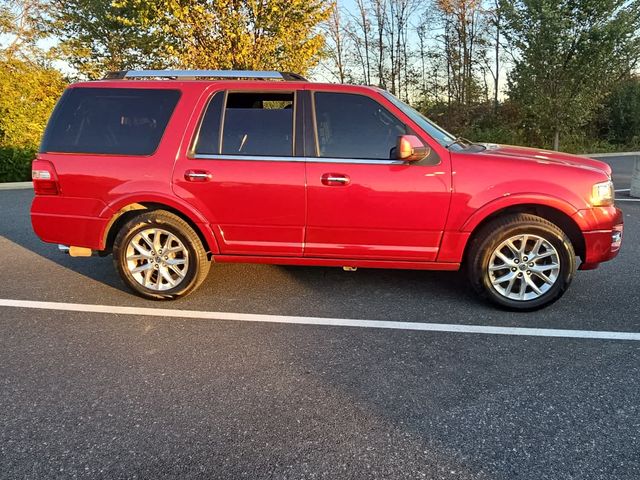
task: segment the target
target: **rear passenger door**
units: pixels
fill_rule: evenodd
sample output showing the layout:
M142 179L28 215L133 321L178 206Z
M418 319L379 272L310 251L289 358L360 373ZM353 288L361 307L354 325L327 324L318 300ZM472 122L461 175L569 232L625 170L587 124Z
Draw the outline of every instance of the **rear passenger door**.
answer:
M276 89L267 91L242 90L216 92L209 100L189 150L177 163L174 175L174 191L206 212L217 238L221 254L235 255L284 256L302 256L305 209L305 162L295 159L296 91Z

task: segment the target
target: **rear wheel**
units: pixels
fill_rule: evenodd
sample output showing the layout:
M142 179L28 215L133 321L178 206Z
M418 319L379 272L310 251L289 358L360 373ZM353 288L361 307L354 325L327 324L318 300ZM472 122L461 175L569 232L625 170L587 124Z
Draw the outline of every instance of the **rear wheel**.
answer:
M144 297L154 299L171 299L185 295L200 285L207 276L210 264L205 250L197 234L186 221L171 213L160 210L143 213L129 220L121 229L116 237L113 248L114 264L123 281L135 292Z
M542 308L554 302L562 296L569 286L575 274L576 268L575 253L571 242L564 232L554 224L538 216L527 214L515 214L496 219L482 228L472 241L468 258L468 271L470 280L476 291L493 302L508 309L525 311Z

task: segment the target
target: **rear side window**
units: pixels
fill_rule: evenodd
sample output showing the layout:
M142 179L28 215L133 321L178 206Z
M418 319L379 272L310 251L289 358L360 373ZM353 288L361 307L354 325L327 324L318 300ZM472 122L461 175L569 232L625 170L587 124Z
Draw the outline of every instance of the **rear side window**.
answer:
M211 155L220 153L219 143L220 141L220 128L222 112L224 101L224 92L217 92L209 102L199 130L198 136L195 143L195 154Z
M156 89L95 88L74 88L67 90L55 108L44 135L40 150L44 152L128 155L152 155L157 148L180 96L179 90Z
M242 93L228 93L224 114L222 141L222 154L244 156L242 155L261 156L293 156L293 115L294 93Z

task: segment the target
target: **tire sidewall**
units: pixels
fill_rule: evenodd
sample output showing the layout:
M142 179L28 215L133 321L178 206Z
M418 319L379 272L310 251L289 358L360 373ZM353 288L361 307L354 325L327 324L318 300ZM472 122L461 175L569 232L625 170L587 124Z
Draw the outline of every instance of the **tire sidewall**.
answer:
M552 303L559 299L569 286L575 274L576 262L572 247L568 238L560 231L556 231L543 225L529 224L511 226L501 230L495 235L491 235L479 245L479 252L474 265L474 277L479 280L481 290L490 300L507 309L523 311L539 309ZM558 253L560 264L560 273L554 285L541 296L535 299L526 301L519 301L506 298L495 289L491 282L488 270L490 260L496 248L507 239L522 234L527 234L540 236L551 243Z

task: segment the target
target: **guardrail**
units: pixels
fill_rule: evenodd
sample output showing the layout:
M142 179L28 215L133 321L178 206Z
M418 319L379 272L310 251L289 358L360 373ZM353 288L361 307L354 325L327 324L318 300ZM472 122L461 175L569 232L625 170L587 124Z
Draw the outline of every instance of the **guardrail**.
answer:
M631 179L630 196L633 197L640 198L640 152L625 152L623 153L615 153L593 154L586 154L585 156L599 160L604 160L612 158L628 158L629 160L634 162L633 170Z
M627 158L634 162L630 191L630 196L640 198L640 152L625 152L621 153L611 153L589 154L583 154L587 157L600 160L606 160L612 158ZM27 189L32 187L32 181L27 182L20 182L0 183L0 190Z
M24 189L28 189L33 188L33 185L31 181L27 181L29 182L0 182L0 190L9 190Z

